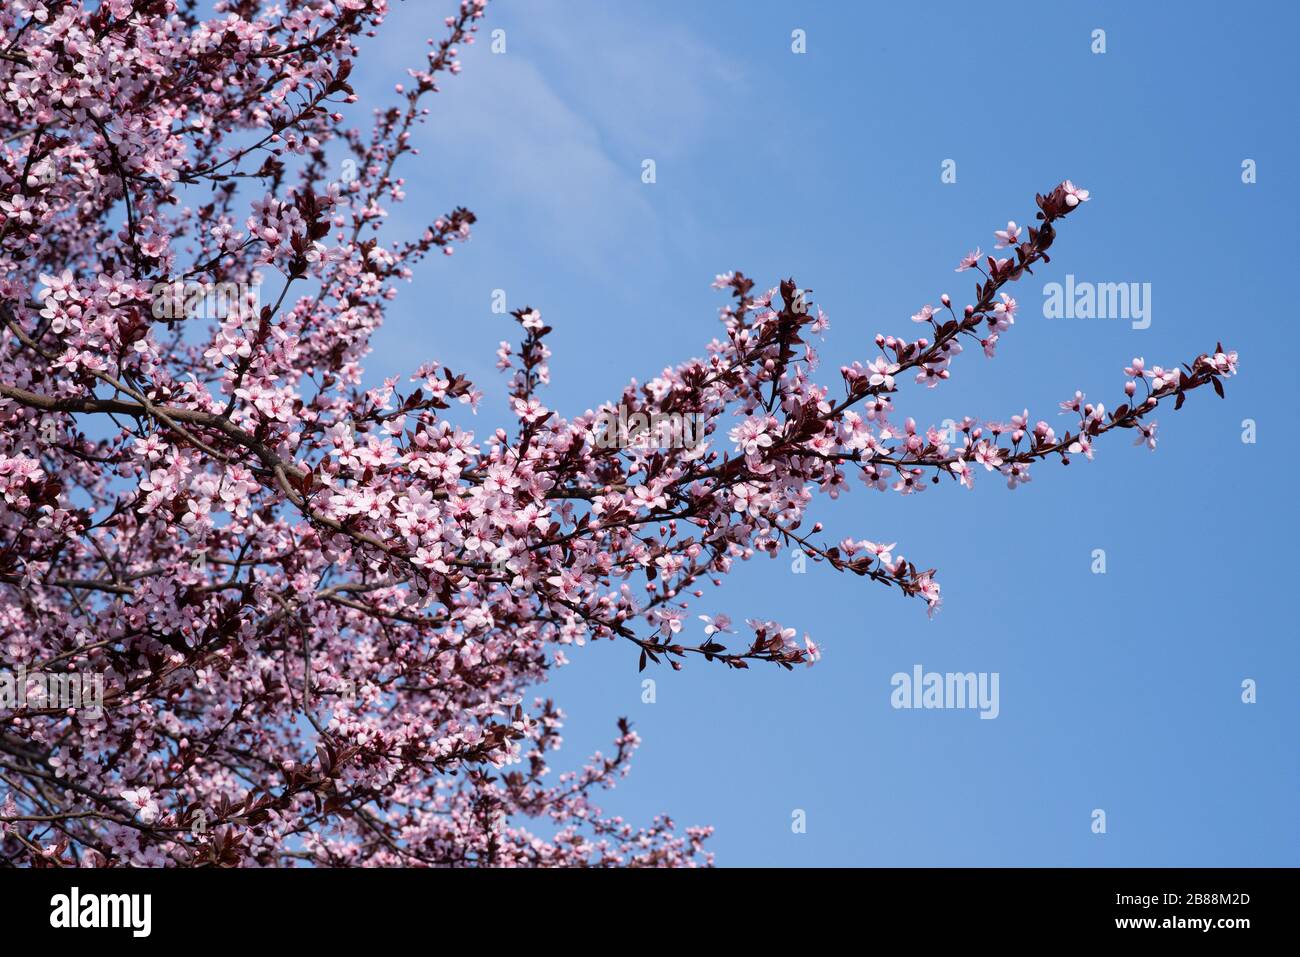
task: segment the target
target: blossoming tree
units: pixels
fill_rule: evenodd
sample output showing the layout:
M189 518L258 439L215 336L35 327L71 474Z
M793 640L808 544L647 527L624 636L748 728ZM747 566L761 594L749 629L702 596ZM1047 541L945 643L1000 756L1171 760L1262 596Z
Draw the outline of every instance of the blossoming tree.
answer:
M739 561L788 547L938 607L938 582L891 545L850 537L834 542L804 516L814 495L853 482L905 494L994 472L1014 488L1038 461L1092 457L1096 440L1117 429L1154 448L1156 408L1234 373L1236 356L1219 347L1180 367L1128 366L1124 397L1111 409L1074 394L1062 432L1021 412L1004 425L966 420L944 433L897 418L893 397L909 378L936 387L970 343L991 355L1016 318L1008 285L1047 261L1060 224L1089 197L1068 181L1037 197L1036 225L998 231L999 258L974 251L958 267L980 273L972 304L918 310L914 340L878 335L876 356L843 368L833 386L813 382L808 339L828 324L791 279L764 293L739 272L718 277L731 298L705 358L690 360L586 414L566 419L544 405L550 329L535 309L516 310L520 341L502 344L498 364L509 373L510 425L473 435L448 421L451 404L478 405L474 383L433 361L374 388L363 388L362 363L398 282L420 258L468 239L474 214L454 208L412 238L381 231L385 205L404 198L396 169L442 75L458 73L457 48L472 41L487 0L466 0L368 132L346 126L338 105L356 101L348 82L358 39L381 24L387 0L219 0L211 20L179 0L15 0L0 7L0 661L11 694L0 705L0 861L33 865L675 865L707 863L706 828L679 830L665 817L641 828L601 814L591 798L624 772L638 738L623 720L612 752L551 780L546 761L560 741L561 712L529 694L572 645L599 638L627 642L642 668L697 659L735 669L813 663L817 646L777 623L701 615L690 605ZM609 436L614 408L625 418L687 416L701 424L697 441L664 444L649 430ZM90 674L104 679L98 707L70 707L51 689Z

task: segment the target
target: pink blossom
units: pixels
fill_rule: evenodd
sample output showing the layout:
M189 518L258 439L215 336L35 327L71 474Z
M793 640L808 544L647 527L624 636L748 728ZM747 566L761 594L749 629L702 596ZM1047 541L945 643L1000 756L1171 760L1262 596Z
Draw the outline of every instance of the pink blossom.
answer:
M1000 468L1002 464L1001 449L992 443L985 441L978 444L975 450L975 461L984 466L989 472Z
M156 801L151 797L150 788L141 787L137 789L130 789L121 791L121 797L136 809L136 813L141 823L148 825L153 823L157 819L159 812L159 807Z
M705 634L709 636L720 633L728 633L731 629L731 619L726 614L721 614L711 617L707 615L699 615L698 618L705 622Z
M1014 221L1009 221L1005 230L999 230L995 231L995 235L998 240L994 248L998 249L1012 247L1019 243L1019 239L1021 230Z
M1006 476L1008 488L1014 489L1020 484L1026 483L1031 481L1028 465L1017 462L1013 462L1002 467L1002 474Z
M1065 193L1065 201L1068 206L1073 207L1081 203L1089 200L1089 191L1077 188L1071 181L1067 180L1063 184L1063 189Z

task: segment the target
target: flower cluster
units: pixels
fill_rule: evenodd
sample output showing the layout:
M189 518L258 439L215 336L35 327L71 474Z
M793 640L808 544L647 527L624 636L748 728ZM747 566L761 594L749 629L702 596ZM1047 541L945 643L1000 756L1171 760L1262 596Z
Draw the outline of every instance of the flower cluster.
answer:
M370 390L362 387L362 361L398 285L424 255L469 240L475 215L456 207L407 240L387 235L385 206L404 198L395 170L441 79L459 72L458 47L472 42L487 0L463 0L421 68L366 134L343 123L357 40L383 22L387 0L217 4L214 18L199 22L174 1L24 4L0 8L0 586L0 669L103 675L104 705L93 713L36 707L0 708L0 861L40 866L679 865L709 864L706 827L680 830L666 817L640 828L600 812L594 797L625 773L639 739L621 720L613 754L548 778L564 716L531 690L589 640L628 642L641 668L698 660L735 668L813 665L822 649L789 625L694 612L737 563L789 549L940 607L935 571L907 560L895 544L848 537L830 545L806 515L818 493L834 498L854 484L913 495L946 478L966 486L993 471L1016 488L1039 460L1093 457L1100 436L1123 428L1154 449L1156 406L1235 373L1237 357L1221 347L1177 369L1131 364L1124 401L1111 409L1077 395L1062 405L1076 419L1060 430L1021 411L1006 423L968 420L945 432L896 415L894 394L912 382L937 388L971 342L991 356L1017 316L1006 286L1046 261L1059 223L1089 197L1068 181L1038 198L1037 224L997 231L998 258L972 253L957 268L981 272L972 303L957 309L947 294L912 315L919 337L876 336L876 354L841 368L839 383L818 384L810 339L830 326L792 279L764 292L738 271L722 275L721 330L700 357L628 386L616 402L567 419L546 405L551 331L537 308L516 310L520 342L501 344L497 365L508 374L508 425L473 434L444 415L454 403L476 408L482 395L466 377L432 361ZM599 441L598 421L615 405L631 419L700 422L698 441L667 448ZM241 290L213 315L194 318L176 299L188 287Z

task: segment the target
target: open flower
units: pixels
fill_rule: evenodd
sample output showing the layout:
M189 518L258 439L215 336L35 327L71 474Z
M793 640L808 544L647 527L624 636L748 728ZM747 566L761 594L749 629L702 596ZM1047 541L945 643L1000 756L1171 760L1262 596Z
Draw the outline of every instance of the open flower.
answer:
M121 797L129 803L135 810L136 815L143 824L152 824L159 815L159 805L151 796L149 788L141 787L142 788L125 790L121 792Z
M1071 181L1066 180L1062 185L1065 195L1065 201L1067 205L1072 208L1089 199L1089 191L1077 188Z
M995 231L995 236L998 240L994 248L998 249L1003 248L1007 248L1018 245L1021 229L1014 221L1008 221L1006 230L999 230Z

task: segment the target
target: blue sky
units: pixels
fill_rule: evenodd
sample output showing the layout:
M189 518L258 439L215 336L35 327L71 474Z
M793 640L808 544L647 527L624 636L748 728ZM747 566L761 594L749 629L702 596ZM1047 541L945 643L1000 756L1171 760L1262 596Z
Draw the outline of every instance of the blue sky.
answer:
M1095 462L1036 466L1033 484L1013 492L983 472L973 494L948 483L909 499L856 489L816 510L834 533L893 542L921 567L938 567L946 607L930 622L918 602L818 566L793 575L789 556L749 563L692 611L776 619L811 633L825 651L817 668L732 673L694 661L682 673L656 672L656 703L643 704L635 656L624 642L578 648L545 689L568 713L562 769L612 740L616 716L629 715L645 740L630 775L602 804L638 823L666 810L681 824L713 823L720 865L1297 865L1300 856L1296 626L1288 603L1296 532L1290 411L1296 133L1290 41L1300 23L1293 5L1036 4L1027 16L986 4L599 3L496 0L460 77L446 83L403 168L409 200L392 211L389 237L410 235L455 204L479 215L472 242L423 265L396 301L367 368L372 383L433 357L472 377L488 396L472 426L482 433L507 422L493 351L516 327L490 310L492 290L505 289L510 307L533 304L555 328L549 406L574 415L694 354L718 332L715 273L739 268L765 288L792 274L831 318L821 379L835 384L840 363L874 356L874 333L915 334L908 316L946 290L964 304L973 284L953 266L1009 219L1032 220L1034 193L1069 177L1094 197L1062 226L1051 263L1015 287L1022 314L992 362L968 351L933 393L907 384L896 405L924 425L965 415L1002 420L1023 409L1058 424L1057 403L1079 389L1113 407L1131 357L1171 366L1223 342L1242 356L1225 401L1198 391L1178 414L1161 410L1159 451L1133 448L1126 434L1101 443ZM399 3L353 75L365 109L388 103L404 64L419 63L451 1ZM893 710L890 677L919 663L927 670L999 673L1001 714L993 721L962 710ZM1079 281L1151 283L1152 323L1043 317L1043 286L1070 273ZM488 33L505 30L506 53L491 54ZM791 53L791 30L806 30L806 54ZM1106 550L1107 574L1090 573L1095 548ZM1256 161L1258 183L1242 184L1242 160ZM1245 678L1258 682L1258 703L1241 702ZM957 183L940 182L943 160L957 162ZM640 181L645 158L655 159L657 183ZM1091 831L1095 808L1107 812L1107 833ZM1245 418L1256 421L1258 442L1242 443ZM1106 53L1090 52L1096 28L1106 30ZM806 834L791 833L794 810L806 812Z

